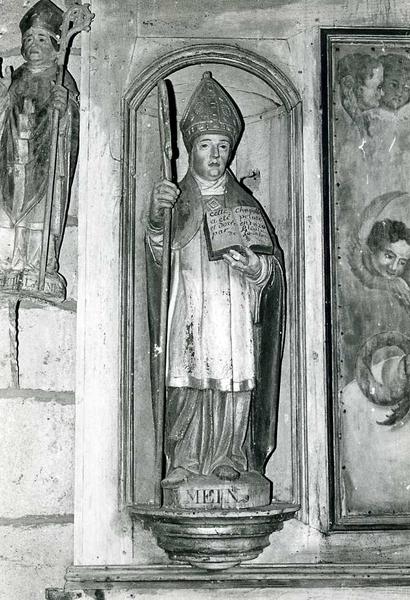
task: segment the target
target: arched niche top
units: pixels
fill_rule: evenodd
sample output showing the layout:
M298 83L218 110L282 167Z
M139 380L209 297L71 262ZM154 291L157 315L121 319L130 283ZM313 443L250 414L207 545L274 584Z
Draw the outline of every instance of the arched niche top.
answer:
M251 51L242 49L232 45L224 44L198 44L173 51L158 59L140 73L128 89L124 96L124 102L131 110L136 110L153 88L157 85L158 81L167 77L174 72L180 69L197 64L218 63L242 69L258 77L273 89L282 102L288 113L301 101L299 93L291 81L281 70L266 59Z

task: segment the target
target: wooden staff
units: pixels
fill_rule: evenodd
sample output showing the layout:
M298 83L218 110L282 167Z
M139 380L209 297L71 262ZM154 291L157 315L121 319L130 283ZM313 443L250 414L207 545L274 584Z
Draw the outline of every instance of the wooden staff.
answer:
M80 0L68 0L66 3L67 9L63 16L61 30L60 45L57 57L57 72L56 85L63 86L64 76L64 67L68 57L70 42L76 34L82 31L89 31L91 22L95 15L89 9L89 4L82 5ZM60 115L58 109L53 109L52 120L50 150L50 157L48 175L48 183L44 214L44 223L42 235L40 263L38 287L40 291L44 290L50 237L52 208L54 196L57 155L58 146L59 124Z
M171 209L164 208L164 217L163 245L162 264L160 314L160 327L158 347L159 375L157 406L156 449L155 459L156 467L156 497L161 502L162 495L161 488L161 481L163 477L163 467L165 424L166 390L167 337L169 290L171 239ZM162 174L167 180L172 181L172 145L168 91L165 80L160 80L158 84L158 107L162 168Z

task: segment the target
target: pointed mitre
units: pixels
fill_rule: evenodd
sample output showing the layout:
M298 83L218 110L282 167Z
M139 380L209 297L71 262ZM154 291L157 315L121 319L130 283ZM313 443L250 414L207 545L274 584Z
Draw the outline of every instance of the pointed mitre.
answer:
M239 110L232 99L221 85L213 79L210 72L205 72L198 86L194 92L187 106L180 123L180 126L186 148L190 151L194 138L204 133L215 133L226 134L231 140L232 148L235 146L241 134L243 127L243 122Z
M50 0L41 0L28 10L21 20L19 26L23 36L30 28L40 28L49 32L52 37L58 40L59 39L61 24L62 26L63 11Z

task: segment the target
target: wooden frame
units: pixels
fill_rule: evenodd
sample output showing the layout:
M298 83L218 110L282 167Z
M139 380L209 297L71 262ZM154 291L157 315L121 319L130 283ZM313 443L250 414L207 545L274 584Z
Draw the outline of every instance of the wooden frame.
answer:
M343 57L354 52L377 57L383 52L388 54L393 49L400 52L409 52L410 46L406 29L322 29L321 48L322 64L323 148L323 197L325 252L324 261L326 300L326 343L327 353L328 431L331 514L332 530L410 529L410 512L391 511L385 514L380 511L375 515L372 507L355 509L347 515L346 489L343 484L345 467L343 417L346 412L346 401L343 405L343 377L344 368L342 364L347 355L342 337L344 333L340 315L349 307L340 300L342 294L337 291L345 285L342 273L343 252L339 230L341 212L344 208L339 208L344 183L341 162L342 152L336 149L342 128L340 114L343 105L340 70L336 74L336 53ZM367 133L370 141L367 159L371 169L372 154L371 133ZM353 123L354 119L345 109L345 117ZM374 107L365 114L375 115L378 109ZM367 134L360 131L361 138L365 143ZM365 449L369 439L363 441ZM352 330L348 335L355 334L357 330ZM354 191L354 181L351 185ZM336 84L336 75L339 79Z

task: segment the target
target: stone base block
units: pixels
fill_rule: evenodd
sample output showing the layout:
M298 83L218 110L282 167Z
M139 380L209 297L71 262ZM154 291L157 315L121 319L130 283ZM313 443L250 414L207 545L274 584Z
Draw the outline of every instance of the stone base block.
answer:
M19 348L20 388L59 391L73 391L75 387L75 351L76 313L51 306L44 308L32 307L28 304L21 304L19 311Z
M0 600L45 600L45 588L63 586L66 568L73 562L73 524L67 524L63 525L52 524L40 526L0 526Z
M220 509L243 509L267 506L271 499L271 482L262 475L256 472L241 473L240 478L234 481L222 480L213 475L207 476L194 476L183 483L163 485L164 506L187 509L211 510Z
M26 515L69 514L73 513L74 455L74 404L65 404L56 392L56 401L33 397L17 398L0 398L0 462L2 466L0 472L0 518L17 519Z

